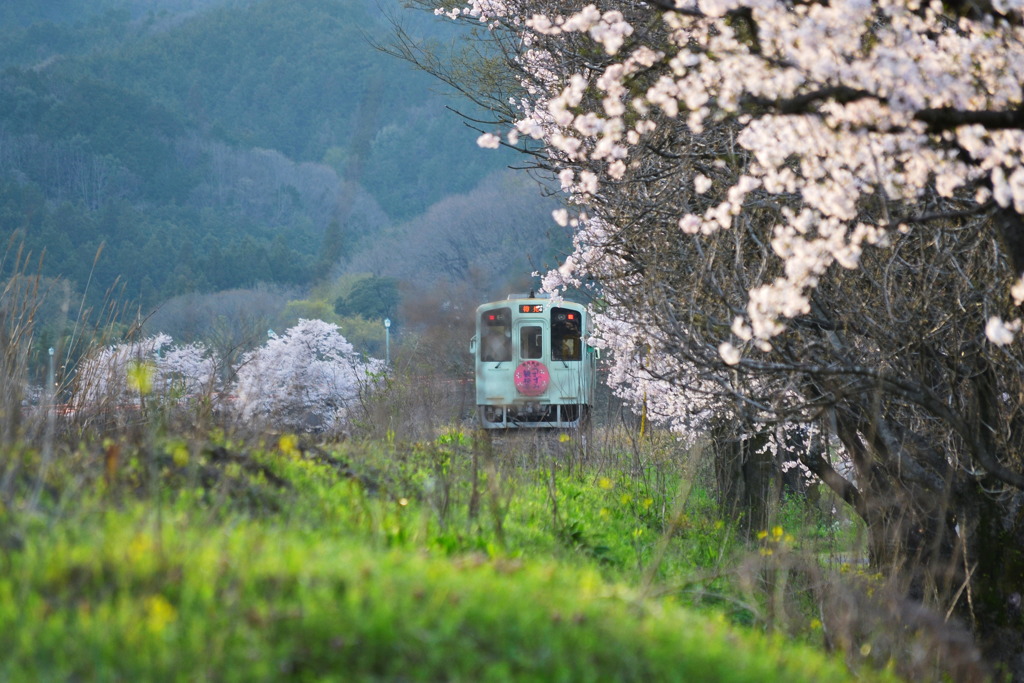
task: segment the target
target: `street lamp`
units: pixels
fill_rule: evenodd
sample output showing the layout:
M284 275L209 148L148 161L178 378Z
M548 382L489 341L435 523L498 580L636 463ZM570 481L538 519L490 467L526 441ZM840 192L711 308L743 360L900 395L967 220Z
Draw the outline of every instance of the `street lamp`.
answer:
M54 396L55 382L54 357L55 348L51 347L48 350L48 361L47 384L47 397L52 410Z
M385 318L384 322L386 341L386 364L389 368L390 364L390 330L391 322L389 318Z

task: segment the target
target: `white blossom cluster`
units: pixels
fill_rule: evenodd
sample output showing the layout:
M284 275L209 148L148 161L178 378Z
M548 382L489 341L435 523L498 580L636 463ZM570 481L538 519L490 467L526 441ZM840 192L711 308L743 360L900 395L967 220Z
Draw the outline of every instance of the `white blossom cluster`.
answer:
M821 438L820 428L817 424L785 423L777 426L775 431L771 433L764 446L771 454L774 460L779 463L780 470L784 473L794 470L799 471L801 477L807 481L815 481L819 478L811 471L803 461L802 456L812 451L814 442ZM843 453L838 464L845 471L850 469L849 458Z
M929 128L929 115L944 111L1009 111L1021 107L1024 78L1024 37L1020 2L996 2L995 13L980 18L950 17L939 2L842 0L830 3L795 3L778 0L703 0L679 3L679 12L664 13L669 59L663 47L630 40L635 31L618 10L601 11L592 4L569 16L537 14L534 4L472 0L464 13L505 23L528 46L540 45L539 36L584 33L621 60L595 72L559 73L557 57L537 47L524 51L520 59L531 77L516 132L542 141L555 158L574 163L600 161L604 172L564 170L560 177L565 188L584 204L606 184L622 178L641 139L659 125L656 110L671 118L683 117L691 130L699 133L713 116L735 113L743 124L737 142L753 156L754 164L725 192L726 200L702 213L679 216L679 226L685 233L704 234L729 229L751 191L799 197L801 209L776 226L772 245L785 264L784 275L753 290L745 318L751 339L765 342L782 331L786 319L804 313L821 272L835 264L855 269L865 245L885 247L888 231L914 228L884 213L866 221L862 206L874 196L913 202L929 191L948 198L961 188L974 188L974 200L1024 212L1024 132L972 123ZM746 115L744 107L753 102L776 103L805 97L813 104L805 112ZM630 78L664 58L670 67L644 93L630 93ZM748 10L757 27L756 45L721 17ZM601 92L600 107L581 111L582 94L590 88ZM712 181L699 174L692 180L696 193L706 192ZM728 357L748 339L724 349Z
M175 346L171 337L165 334L158 334L133 343L117 344L105 347L83 360L78 368L74 403L78 408L119 406L136 402L141 395L151 393L163 396L173 393L182 396L206 391L214 386L216 375L216 363L201 343Z
M243 419L272 419L283 426L298 429L311 427L333 429L343 424L347 410L371 381L372 375L385 369L383 362L375 359L364 360L341 334L337 325L318 320L302 320L283 334L270 338L266 344L244 356L237 372L236 396L238 409Z
M598 313L595 317L595 323L599 331L593 342L603 347L618 350L607 361L607 383L614 393L654 422L668 425L686 444L693 444L721 421L732 415L732 406L721 400L718 388L709 379L701 377L673 354L654 344L645 332L652 322L631 317L627 320L618 319L608 314Z
M338 427L344 422L346 410L370 382L374 374L383 370L383 361L362 358L344 338L336 325L317 320L302 320L280 336L272 336L265 345L245 355L236 369L236 382L230 387L219 387L217 381L221 362L202 344L175 345L167 334L159 334L136 342L106 346L82 361L77 373L74 403L76 409L113 409L135 404L144 396L160 399L178 399L193 395L213 396L215 391L224 390L234 396L233 407L244 420L258 418L274 422L285 428L303 429L309 427L328 429Z

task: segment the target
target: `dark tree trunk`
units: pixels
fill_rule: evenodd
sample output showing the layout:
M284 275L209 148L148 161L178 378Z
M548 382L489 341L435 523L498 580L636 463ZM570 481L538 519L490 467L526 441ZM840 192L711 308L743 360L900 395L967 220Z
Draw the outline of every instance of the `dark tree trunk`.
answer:
M714 440L716 452L715 462L716 478L720 506L726 518L738 520L741 529L748 535L769 528L773 507L780 500L781 478L774 457L767 447L769 433L763 430L752 434L722 433Z
M959 612L967 612L975 628L978 640L986 659L1005 671L1014 682L1024 682L1024 614L1022 610L1022 597L1024 593L1024 494L1020 493L1010 498L1007 505L1000 505L980 485L976 485L972 508L966 513L969 543L967 556L973 567L967 605L963 597L958 605Z

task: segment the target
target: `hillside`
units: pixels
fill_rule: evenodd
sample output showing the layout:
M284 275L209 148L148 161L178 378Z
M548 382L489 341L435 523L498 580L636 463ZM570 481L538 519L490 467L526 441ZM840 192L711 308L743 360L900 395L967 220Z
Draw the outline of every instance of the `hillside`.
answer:
M415 217L448 195L469 193L483 178L509 161L500 153L481 151L428 77L378 52L369 43L386 39L391 28L379 5L362 0L303 0L299 2L195 2L161 3L109 0L87 12L80 8L63 14L26 3L5 5L0 85L0 238L17 235L36 256L45 248L44 274L68 279L80 290L91 280L90 301L95 303L113 283L123 284L125 296L149 306L178 293L248 287L260 282L302 286L344 266L372 236Z

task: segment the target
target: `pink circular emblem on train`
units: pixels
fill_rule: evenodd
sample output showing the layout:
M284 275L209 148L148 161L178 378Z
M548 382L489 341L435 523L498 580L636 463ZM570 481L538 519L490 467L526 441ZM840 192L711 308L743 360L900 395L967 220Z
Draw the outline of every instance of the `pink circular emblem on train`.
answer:
M521 363L514 372L514 384L520 393L527 396L537 396L543 394L548 387L550 378L548 369L540 362L533 360L528 360Z

